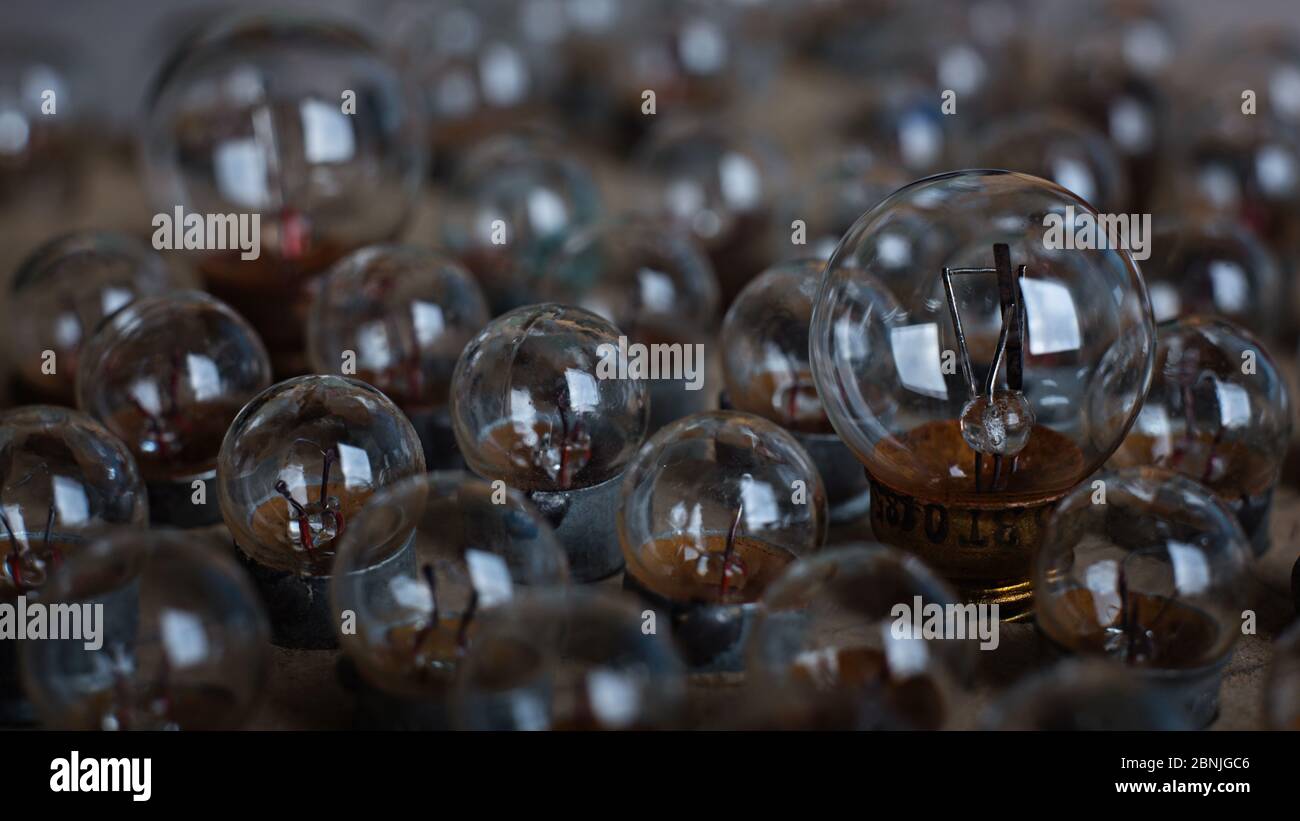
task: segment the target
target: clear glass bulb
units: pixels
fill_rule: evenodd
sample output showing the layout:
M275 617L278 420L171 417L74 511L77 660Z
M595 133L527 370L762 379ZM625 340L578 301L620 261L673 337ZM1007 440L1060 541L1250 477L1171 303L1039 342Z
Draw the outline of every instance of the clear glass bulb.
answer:
M441 241L477 278L495 315L537 301L536 282L563 241L573 231L596 221L601 208L601 195L592 173L582 162L544 138L529 138L510 135L487 140L468 155L452 182L440 226Z
M1197 729L1160 689L1128 670L1096 660L1064 659L1046 671L1028 677L1011 688L982 717L983 728L995 730L1063 732L1088 731L1168 731Z
M411 422L385 395L366 383L342 377L314 375L294 378L269 387L246 405L232 423L221 445L217 473L221 513L237 545L250 558L270 569L314 576L328 575L339 541L350 522L380 488L425 471L423 452Z
M812 317L811 354L814 380L833 427L872 477L872 527L877 539L918 552L969 600L998 601L1005 617L1029 605L1029 559L1048 505L1094 472L1114 451L1137 414L1150 380L1155 344L1150 308L1138 268L1128 251L1066 249L1052 234L1054 224L1067 233L1097 217L1092 208L1071 192L1045 180L1011 172L961 171L920 180L897 192L859 220L831 258Z
M194 255L210 290L253 322L282 369L302 350L302 328L306 313L305 280L352 249L393 237L403 226L416 198L425 160L423 125L413 93L396 71L357 30L304 17L240 15L204 29L171 58L153 86L142 129L142 155L156 207L171 216L177 208L202 215L260 215L260 257L241 260L242 248L206 249Z
M432 250L406 245L379 245L360 249L334 265L318 282L307 324L308 351L311 367L318 373L340 373L350 361L358 378L377 387L408 413L445 407L448 403L451 379L457 359L469 340L489 321L488 308L478 284L458 263Z
M150 247L130 236L109 232L87 232L63 235L46 243L27 256L10 283L8 298L8 346L11 365L25 384L39 395L61 403L73 405L80 350L102 319L141 297L154 296L190 286L190 278L174 273ZM53 352L53 360L44 352Z
M1239 634L1251 556L1243 532L1230 511L1208 489L1179 474L1157 468L1132 468L1103 474L1062 499L1051 518L1035 563L1037 618L1040 629L1056 646L1077 655L1103 657L1158 675L1178 673L1197 675L1224 665Z
M57 210L67 207L79 189L83 160L80 127L84 122L79 107L84 86L84 69L70 58L73 50L66 42L44 43L14 32L7 34L0 46L0 207L4 212L7 227L12 229L33 214L44 220L56 215ZM46 111L46 92L54 93L55 111Z
M709 261L689 235L663 221L642 215L623 214L579 231L569 237L551 261L539 285L540 295L548 301L575 305L602 316L626 333L630 341L646 343L701 342L708 338L716 320L719 299L717 279Z
M825 265L822 260L806 259L780 263L768 269L744 288L728 310L722 329L723 371L729 403L738 410L765 417L788 430L809 433L834 433L818 395L809 358L809 325Z
M264 693L270 669L267 617L240 567L216 545L197 542L191 533L123 528L71 556L48 587L50 602L99 608L102 646L89 650L82 638L22 642L25 687L46 727L65 730L225 730L242 728L251 718Z
M809 456L789 433L761 417L730 411L695 414L666 426L647 442L629 466L623 482L618 517L619 536L628 576L647 591L671 602L752 603L798 557L818 550L826 537L827 503L821 479Z
M386 692L415 697L438 697L448 690L485 617L527 591L566 584L567 568L564 552L548 524L517 490L497 491L487 481L458 472L438 472L408 479L382 490L341 537L330 596L336 614L355 613L355 632L340 631L340 646L370 684Z
M1140 264L1150 297L1156 323L1196 314L1221 317L1240 325L1248 325L1263 337L1273 339L1286 320L1287 303L1284 297L1284 284L1276 257L1248 228L1231 219L1189 215L1156 222L1151 239L1151 257Z
M232 420L247 402L271 384L271 364L261 341L249 324L226 305L200 291L182 291L133 302L104 322L82 351L77 382L78 404L130 447L146 481L177 480L205 473L215 467L222 440Z
M452 415L457 440L468 466L483 478L502 480L520 491L565 491L591 487L618 475L642 443L648 422L647 388L643 379L624 379L602 367L602 351L616 351L621 331L605 320L581 308L550 304L524 306L495 319L464 349L453 377Z
M463 664L455 704L455 721L460 728L482 730L627 730L664 729L679 726L684 711L686 692L683 664L669 640L644 632L641 610L629 599L586 588L528 594L490 614Z
M1267 719L1271 728L1278 730L1300 730L1300 624L1294 624L1273 643L1273 660L1268 677L1265 706Z
M0 413L0 526L0 599L34 594L66 558L82 549L89 536L109 525L144 525L148 520L148 498L134 459L125 445L91 418L73 410L48 406L27 406Z
M662 214L691 233L708 253L721 284L723 305L728 304L742 286L769 265L778 255L777 226L789 224L780 217L787 188L784 158L769 143L745 139L715 123L672 122L652 137L637 159L640 205L650 213Z
M966 167L1006 169L1051 180L1102 212L1121 213L1128 208L1130 194L1124 167L1118 155L1105 136L1075 116L1058 110L1026 114L991 126L978 135L966 157Z
M1181 473L1209 488L1237 515L1257 554L1265 553L1269 544L1269 517L1274 488L1280 477L1292 428L1292 409L1285 378L1265 348L1247 332L1223 320L1192 316L1159 325L1155 376L1136 423L1110 462L1117 467L1150 465Z
M902 169L908 180L934 172L946 166L953 151L954 131L953 118L944 114L941 92L925 82L906 73L890 82L873 84L856 105L841 127L848 138L865 146L891 166Z
M897 608L946 607L957 602L954 592L917 559L885 546L855 544L834 548L796 562L762 594L758 616L747 645L748 673L752 686L806 690L830 701L855 705L850 725L863 730L873 714L895 717L913 729L939 729L950 719L959 686L971 667L974 648L968 641L931 640L897 631Z

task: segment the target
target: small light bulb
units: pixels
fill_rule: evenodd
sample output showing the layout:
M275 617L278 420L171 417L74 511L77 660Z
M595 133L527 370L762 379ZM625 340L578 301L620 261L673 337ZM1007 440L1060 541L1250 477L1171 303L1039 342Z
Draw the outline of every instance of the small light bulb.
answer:
M564 552L548 524L517 490L498 490L484 480L459 472L439 472L407 479L380 491L343 534L334 568L331 596L342 650L360 674L359 698L362 724L369 727L408 728L447 728L447 701L461 663L470 650L483 620L527 591L565 585L568 576ZM342 629L351 617L354 629Z
M671 643L644 631L644 616L631 600L604 592L585 588L528 593L488 615L463 666L454 704L456 726L465 730L629 730L670 729L681 726L686 708L686 687L682 662Z
M548 304L521 307L495 319L464 349L453 377L452 414L456 437L467 464L476 474L524 492L552 523L565 546L574 580L585 583L610 576L621 568L613 522L620 477L645 436L648 417L646 380L630 377L616 362L620 329L582 308Z
M24 683L46 727L65 730L225 730L242 728L251 718L264 692L270 665L266 617L249 582L233 560L219 549L181 531L121 529L96 541L72 556L49 585L50 601L65 605L102 608L100 646L91 648L81 636L23 643Z
M1225 321L1198 315L1158 325L1155 376L1135 425L1110 461L1116 467L1151 465L1180 473L1208 487L1235 513L1257 555L1267 553L1273 492L1281 474L1292 427L1292 410L1285 378L1265 348L1247 332Z
M11 364L24 385L38 396L64 404L73 404L80 351L101 320L139 298L158 295L190 285L188 278L174 274L150 247L129 236L107 232L68 234L47 242L27 257L11 281L9 297L9 353Z
M335 642L334 626L325 593L338 543L352 520L380 488L425 471L420 440L404 414L381 392L362 382L342 377L313 375L295 378L273 385L249 402L234 420L223 440L218 461L217 476L221 514L243 558L259 585L272 619L273 639L283 647L333 647Z
M489 322L488 308L477 282L456 262L435 252L414 246L382 245L360 249L334 265L317 283L306 330L310 365L318 373L350 374L379 388L406 413L420 434L428 466L457 467L462 464L452 435L448 410L452 376L458 357L471 338Z
M1217 713L1220 680L1238 635L1249 581L1250 549L1235 516L1207 489L1184 476L1158 468L1131 468L1101 475L1064 497L1051 515L1037 555L1034 578L1037 622L1044 635L1065 652L1111 659L1136 670L1159 687L1199 727L1207 725Z
M221 521L214 488L206 485L214 480L218 453L229 424L248 401L271 384L270 360L254 329L230 308L200 291L183 291L136 301L109 318L86 344L81 357L77 383L78 405L130 446L151 493L151 512L155 522L184 526L203 526ZM195 503L194 481L202 483L203 503Z
M662 611L659 618L670 620L687 661L700 672L726 672L741 668L741 640L761 594L797 557L819 550L827 530L826 498L817 469L793 436L765 419L731 410L697 414L666 426L647 442L627 469L619 502L618 533L626 563L625 585Z

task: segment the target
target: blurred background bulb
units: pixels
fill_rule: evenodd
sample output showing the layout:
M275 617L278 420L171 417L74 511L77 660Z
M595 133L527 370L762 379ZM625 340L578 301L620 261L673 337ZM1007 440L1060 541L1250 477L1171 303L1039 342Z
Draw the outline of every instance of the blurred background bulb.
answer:
M717 279L710 263L690 235L663 221L641 215L624 214L579 231L568 238L550 263L539 285L540 295L548 301L579 306L606 318L626 334L629 344L688 346L711 343L717 323L719 296ZM704 380L705 363L700 356L694 363L699 376L684 373L660 374L648 383L652 431L673 420L705 408L710 398L697 379Z
M363 248L338 262L320 279L308 319L308 351L311 366L315 372L352 374L381 390L408 414L425 444L426 465L455 463L455 440L442 432L450 430L446 416L454 366L465 345L489 320L488 308L477 282L456 261L431 250L409 245L382 245Z
M1164 731L1196 729L1195 725L1161 690L1130 671L1094 660L1064 659L1046 671L1029 676L1002 695L983 717L982 724L986 729L1019 731Z
M571 232L596 221L601 207L601 193L588 167L544 138L506 135L482 143L469 154L451 184L440 225L442 244L476 276L495 315L537 301L536 283L554 253Z
M1240 633L1250 559L1248 543L1234 516L1207 488L1181 475L1158 468L1132 468L1103 474L1064 497L1051 517L1035 562L1035 592L1038 626L1052 643L1069 653L1107 658L1141 671L1149 679L1167 688L1166 696L1181 707L1198 727L1209 723L1216 713L1220 677Z
M809 360L809 325L824 266L821 260L798 260L773 266L748 284L729 308L723 325L721 338L724 360L723 372L730 404L738 410L763 416L788 430L811 433L834 433L818 395Z
M644 631L641 610L628 599L588 589L529 593L489 614L462 666L456 701L456 722L460 728L483 730L623 730L668 729L680 726L685 709L686 689L682 662L670 643Z
M756 687L796 688L855 705L852 727L865 730L874 714L882 717L882 726L893 727L888 717L898 717L906 728L939 729L950 720L960 684L970 669L974 642L931 640L896 629L900 605L910 614L919 605L943 608L956 603L956 595L917 559L885 546L856 544L834 548L796 562L764 592L747 651L749 682Z
M774 146L760 139L744 139L712 122L678 122L669 124L652 136L634 165L639 206L652 213L661 214L691 233L706 251L719 277L723 306L728 305L736 293L774 259L780 248L775 241L777 226L789 224L782 219L784 197L787 192L785 160Z
M1150 465L1178 472L1208 487L1236 514L1257 556L1267 551L1269 544L1269 519L1274 488L1280 476L1292 428L1292 409L1285 378L1264 347L1249 333L1225 321L1201 316L1191 316L1159 325L1154 379L1135 425L1110 461L1116 467Z
M966 167L1010 170L1051 180L1102 212L1117 213L1128 209L1130 194L1125 170L1115 150L1103 134L1072 115L1050 109L1046 112L1028 114L989 126L977 136L966 157Z
M1042 508L1093 473L1118 445L1138 411L1150 380L1155 343L1150 310L1139 270L1127 250L1066 250L1048 234L1052 216L1067 232L1096 212L1077 196L1048 181L1014 172L962 171L924 179L898 191L858 221L831 258L813 314L811 356L818 393L835 430L872 476L872 525L876 538L917 552L970 599L1000 602L1004 618L1023 612L1029 601L1029 556L1039 535ZM948 289L944 269L955 269Z
M84 232L64 235L48 241L29 255L11 279L7 301L9 356L14 369L24 385L38 397L63 404L73 405L80 350L101 320L139 298L161 294L190 285L190 278L175 274L149 246L132 237L110 232Z
M233 421L222 443L218 464L218 488L222 515L237 545L249 559L271 570L311 576L328 576L339 541L351 520L380 488L425 471L421 446L409 421L385 395L366 383L342 377L313 375L295 378L273 385L250 401Z
M90 417L76 411L48 406L27 406L0 413L0 523L4 531L0 536L0 598L34 594L68 555L80 550L90 535L111 524L144 525L148 519L148 499L137 466L126 446Z
M1262 337L1274 340L1284 325L1287 309L1283 279L1275 255L1247 228L1231 218L1188 215L1156 220L1150 242L1152 255L1140 265L1149 293L1156 323L1196 314L1219 317L1238 324L1248 324Z
M260 257L241 260L241 249L204 249L196 258L211 291L249 319L266 341L282 374L301 368L304 281L350 250L395 236L414 204L425 160L423 124L412 94L396 71L359 32L340 24L295 16L243 16L207 27L182 45L155 81L142 129L141 152L156 208L165 213L260 215Z
M119 529L72 556L57 573L48 590L51 601L63 604L102 606L102 647L88 650L81 638L23 642L23 672L26 689L46 727L65 730L217 730L242 728L252 716L264 692L270 665L266 617L249 583L236 564L215 545L195 541L193 536L176 531Z
M80 174L83 163L80 127L84 120L79 92L84 90L81 68L71 58L66 43L44 42L7 35L0 45L0 209L11 226L25 219L24 212L34 212L48 219L59 209L67 206L81 186Z
M341 540L331 591L334 612L355 614L355 631L340 631L340 646L370 686L395 699L444 700L486 614L527 592L567 583L567 567L563 550L549 526L524 497L514 490L496 490L487 481L458 472L443 472L414 477L384 489L356 519Z
M77 383L79 408L94 417L130 447L146 481L175 481L214 470L222 439L235 416L251 398L271 384L271 365L260 339L244 319L218 300L198 291L183 291L135 301L104 322L82 351Z
M879 155L884 162L905 172L909 180L932 173L946 166L953 150L954 135L951 117L944 115L942 93L913 77L901 77L897 82L883 83L870 87L863 95L841 126L846 138Z
M862 214L872 209L889 195L912 180L912 176L879 154L862 145L831 150L832 158L817 170L795 195L805 230L800 242L790 241L782 256L791 259L811 257L828 260L838 243ZM785 226L777 226L779 233L785 234Z

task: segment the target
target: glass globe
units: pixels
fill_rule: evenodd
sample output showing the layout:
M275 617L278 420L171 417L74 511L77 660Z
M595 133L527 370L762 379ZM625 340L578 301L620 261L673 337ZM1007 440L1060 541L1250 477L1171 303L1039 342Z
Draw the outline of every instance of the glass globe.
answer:
M548 301L581 306L609 320L626 334L629 345L672 346L693 358L680 360L680 370L667 373L661 371L646 385L650 394L650 430L656 430L669 422L706 408L710 398L704 387L706 363L700 346L711 343L716 325L719 298L718 283L710 262L690 236L664 221L642 215L625 214L576 232L562 245L539 284L539 293Z
M438 472L404 480L381 491L341 537L331 589L332 603L341 626L345 612L355 617L355 630L340 630L340 647L372 686L403 696L438 696L445 692L474 640L484 615L530 590L566 584L567 568L563 550L547 523L517 490L496 490L489 482L458 472Z
M130 447L146 481L176 480L205 473L215 468L222 439L233 419L246 402L271 384L271 365L261 341L249 324L226 305L200 291L182 291L171 294L139 300L119 311L103 323L82 351L77 383L78 404Z
M1300 623L1292 625L1273 645L1273 660L1268 679L1266 698L1266 717L1270 727L1277 730L1300 730Z
M881 156L883 161L896 168L901 168L909 179L932 173L946 166L953 149L954 133L952 118L944 114L942 92L905 73L892 81L869 86L863 98L848 117L843 127L846 134Z
M1155 343L1150 308L1138 268L1127 250L1065 250L1051 235L1053 223L1069 231L1096 213L1083 200L1053 183L1022 174L994 171L961 171L920 180L889 197L855 224L829 262L811 322L811 356L817 389L833 427L872 477L872 526L877 539L916 551L968 597L1000 602L1005 616L1029 602L1029 557L1047 505L1093 473L1117 447L1136 415L1150 380Z
M463 350L453 378L452 414L458 442L470 468L481 477L504 480L510 487L524 491L564 491L594 486L618 476L640 445L646 431L648 408L643 379L602 378L603 351L616 350L621 331L605 320L581 308L552 304L519 307L493 321Z
M377 387L409 414L447 406L454 365L468 341L489 321L488 309L478 284L458 263L432 250L406 245L377 245L358 250L332 267L318 282L308 322L308 350L311 367L318 373L338 373L352 363L357 377Z
M1236 514L1257 555L1262 555L1269 546L1269 516L1274 488L1280 476L1292 427L1292 411L1285 378L1264 347L1249 333L1223 320L1193 316L1159 325L1154 380L1135 424L1110 463L1116 467L1150 465L1181 473L1209 488Z
M27 257L10 282L8 297L8 354L15 373L35 394L65 404L73 404L80 349L102 319L140 297L154 296L190 285L188 278L173 273L150 247L130 236L109 232L85 232L65 235L45 243Z
M295 378L273 385L250 401L233 421L221 445L217 472L220 508L227 527L244 554L266 568L311 576L328 576L339 541L351 520L380 488L425 471L419 440L406 416L382 393L361 381L341 377L313 375Z
M1170 690L1165 694L1177 702L1199 726L1207 725L1216 712L1219 679L1237 637L1246 600L1250 555L1247 541L1233 514L1205 487L1179 474L1158 468L1134 468L1103 474L1063 498L1050 518L1035 564L1035 594L1038 625L1048 639L1063 650L1083 656L1102 657L1133 668Z
M641 206L649 212L661 214L690 232L707 252L718 275L722 291L722 304L727 305L743 285L769 265L780 251L775 242L777 226L789 224L781 218L781 201L786 192L784 159L766 142L741 138L717 124L674 122L652 137L636 161Z
M764 592L747 648L748 674L754 686L803 689L833 701L859 702L858 720L852 723L859 728L873 712L898 717L911 729L939 729L949 719L960 683L972 665L973 642L925 638L914 633L912 617L900 621L899 612L912 613L915 608L946 608L956 604L956 595L916 558L884 546L853 544L832 549L796 562ZM924 612L915 614L919 625Z
M1284 282L1275 256L1248 228L1230 219L1189 216L1157 221L1151 239L1151 257L1140 264L1149 293L1156 323L1196 314L1221 317L1238 324L1248 324L1264 337L1273 339L1285 322L1287 305L1284 295Z
M968 167L1006 169L1051 180L1102 212L1121 213L1128 207L1130 194L1123 164L1105 136L1074 116L1057 110L1024 115L989 127L979 134L966 158Z
M728 310L722 327L723 372L729 402L735 409L767 418L788 430L810 433L834 433L817 393L809 357L809 324L825 264L822 260L806 259L774 265L745 287Z
M440 225L442 244L476 276L495 315L537 301L536 281L565 238L573 231L596 221L601 207L601 194L590 171L576 158L552 145L550 140L509 135L486 141L468 155L451 185Z
M750 414L716 410L681 419L660 430L637 454L624 477L618 516L619 538L627 565L627 577L634 587L669 602L752 603L798 557L818 550L825 539L827 524L825 493L815 465L793 437L775 424Z
M53 603L100 609L101 646L90 649L82 638L23 642L23 672L26 689L46 727L65 730L238 730L251 718L265 690L270 664L266 617L242 571L217 545L195 542L192 535L176 531L120 529L72 556L47 588Z
M529 594L490 614L463 665L455 702L456 722L461 729L490 730L626 730L665 729L680 725L686 694L683 664L669 641L643 630L643 615L631 600L586 588Z
M982 719L985 729L1013 731L1167 731L1196 729L1185 714L1161 690L1130 671L1094 660L1064 659L1047 671L1029 677L1013 687L996 702Z
M142 127L141 152L155 203L166 214L260 215L259 257L242 260L243 249L206 247L195 256L211 291L253 322L283 370L302 349L302 328L306 313L305 280L352 249L391 238L401 229L416 198L425 159L423 126L414 97L397 73L360 33L341 25L295 16L242 16L211 26L184 44L155 81Z
M66 558L82 549L89 536L110 524L144 525L148 519L147 495L134 460L126 446L91 418L73 410L48 406L27 406L0 413L0 526L0 601L21 595L32 596Z

